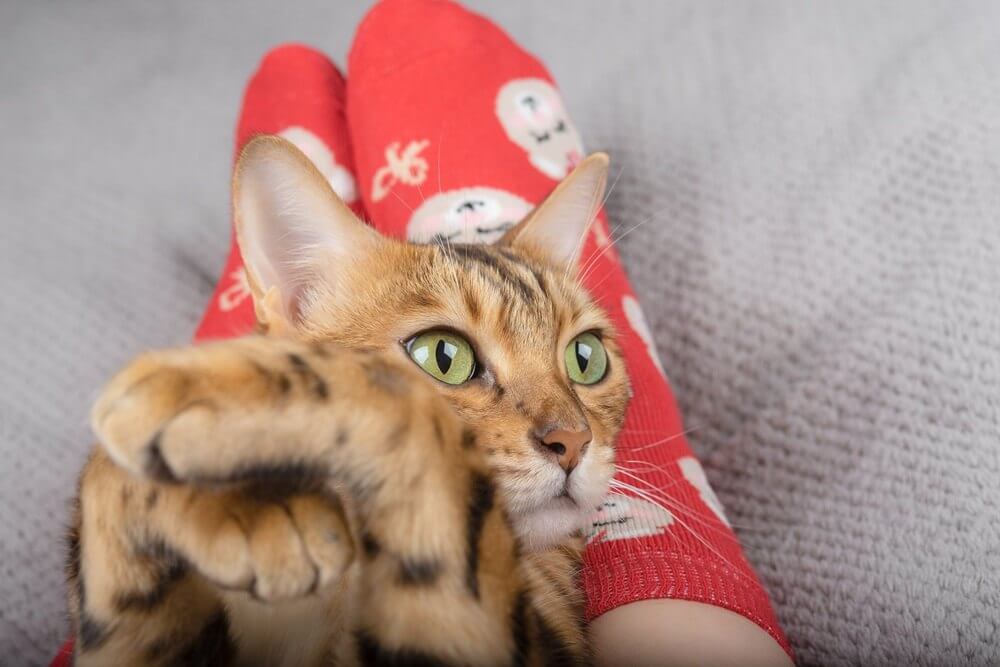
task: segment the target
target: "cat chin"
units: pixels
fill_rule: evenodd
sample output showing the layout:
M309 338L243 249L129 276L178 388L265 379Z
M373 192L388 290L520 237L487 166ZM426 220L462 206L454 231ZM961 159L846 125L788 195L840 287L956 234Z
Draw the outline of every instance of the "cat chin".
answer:
M589 512L581 510L577 504L567 498L554 498L550 504L529 512L514 517L513 523L523 546L530 551L540 551L559 544L571 535L589 526Z

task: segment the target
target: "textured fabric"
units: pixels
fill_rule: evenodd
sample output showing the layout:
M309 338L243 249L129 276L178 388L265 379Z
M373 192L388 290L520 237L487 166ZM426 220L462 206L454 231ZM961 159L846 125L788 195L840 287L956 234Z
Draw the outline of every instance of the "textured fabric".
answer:
M1000 278L1000 6L989 1L636 2L472 2L548 64L589 148L606 148L623 171L607 204L610 221L625 235L619 246L682 409L690 441L772 599L800 663L831 665L1000 663L1000 535L996 519L1000 498L1000 308L996 302ZM225 260L232 130L243 86L260 54L275 43L295 39L319 45L341 62L366 5L325 0L136 3L0 2L0 126L6 130L0 168L0 375L0 662L43 665L66 632L59 540L88 436L86 413L99 383L136 351L188 340Z

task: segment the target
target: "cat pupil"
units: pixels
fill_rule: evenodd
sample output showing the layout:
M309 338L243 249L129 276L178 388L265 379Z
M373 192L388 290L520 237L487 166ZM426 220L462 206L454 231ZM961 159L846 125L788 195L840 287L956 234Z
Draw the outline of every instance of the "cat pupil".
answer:
M438 366L442 373L447 374L452 364L454 358L458 350L457 346L442 339L439 339L435 348L435 356Z
M589 364L589 360L594 350L588 345L578 341L576 344L575 354L580 371L585 373Z

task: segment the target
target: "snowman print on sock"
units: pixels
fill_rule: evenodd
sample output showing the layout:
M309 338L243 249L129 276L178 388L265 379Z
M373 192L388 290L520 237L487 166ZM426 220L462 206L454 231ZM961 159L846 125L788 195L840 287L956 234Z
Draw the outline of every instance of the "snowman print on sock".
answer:
M612 492L606 496L598 512L591 518L591 525L587 532L587 543L646 537L662 533L676 521L673 514L663 507L646 500Z
M328 181L335 192L346 204L353 204L357 198L357 190L354 177L348 170L336 162L334 154L324 142L315 134L301 126L290 126L279 133L279 135L294 144L317 168Z
M622 300L622 307L625 315L631 327L643 342L646 347L649 357L661 374L666 377L665 372L659 359L651 331L637 300L632 295L625 295Z
M511 80L501 87L495 102L496 113L509 139L527 152L531 164L551 179L560 180L582 159L583 149L580 135L565 111L559 94L551 84L541 79L533 78Z
M699 493L702 500L727 527L731 527L727 518L722 504L711 487L702 467L694 457L689 456L679 459L677 463L684 477Z
M484 187L469 187L441 193L429 198L416 209L407 225L407 238L414 243L491 243L500 239L506 231L515 225L527 215L532 208L531 204L517 195L494 188Z

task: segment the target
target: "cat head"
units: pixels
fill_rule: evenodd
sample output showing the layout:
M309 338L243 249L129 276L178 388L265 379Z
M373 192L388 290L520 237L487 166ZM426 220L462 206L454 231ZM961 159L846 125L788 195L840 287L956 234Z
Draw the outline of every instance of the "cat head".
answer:
M529 162L552 179L562 179L582 159L582 143L579 133L566 113L559 94L551 84L540 78L513 79L501 88L496 99L496 113L509 139L528 152Z
M610 320L581 287L575 276L578 254L604 190L608 158L602 154L589 157L533 211L490 246L455 243L417 245L384 237L355 217L307 158L289 143L273 136L252 140L242 152L233 182L237 231L259 323L269 333L316 341L332 341L354 349L384 350L420 367L465 422L476 426L477 442L491 465L516 530L530 548L546 547L585 527L603 499L614 471L614 442L623 421L629 390L623 359Z

